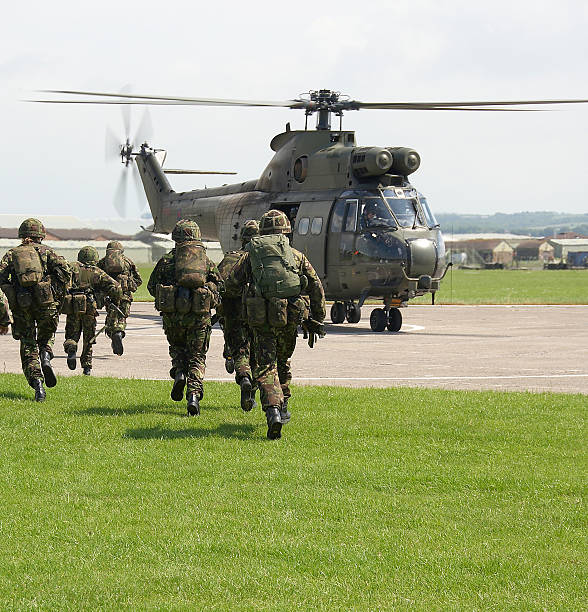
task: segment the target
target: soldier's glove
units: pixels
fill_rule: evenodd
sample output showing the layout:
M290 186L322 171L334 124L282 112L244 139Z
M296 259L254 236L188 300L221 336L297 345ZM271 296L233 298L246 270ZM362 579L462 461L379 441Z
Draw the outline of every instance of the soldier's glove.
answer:
M315 334L320 338L324 338L326 334L325 327L323 323L312 319L307 319L306 323L309 331Z
M4 335L8 334L9 328L10 327L6 326L0 325L0 335Z

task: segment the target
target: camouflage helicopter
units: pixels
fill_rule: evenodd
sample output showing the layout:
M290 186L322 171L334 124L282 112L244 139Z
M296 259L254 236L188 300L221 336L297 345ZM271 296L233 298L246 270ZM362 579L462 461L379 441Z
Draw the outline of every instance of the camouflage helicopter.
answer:
M414 149L403 147L358 146L354 132L341 129L344 111L368 109L485 111L532 110L518 106L583 103L588 100L554 100L462 102L411 102L369 103L352 100L334 91L323 89L302 94L298 99L279 102L155 96L62 90L49 90L51 94L65 94L74 98L35 101L57 103L279 107L304 110L305 130L291 130L288 122L285 131L275 136L269 145L275 154L259 178L241 183L177 193L173 190L165 174L184 172L162 168L165 155L145 142L135 149L128 140L120 148L121 160L127 165L135 159L154 221L151 230L169 234L178 219L189 218L198 222L205 240L219 240L224 251L240 248L239 230L248 219L256 219L271 208L283 211L292 223L292 245L307 255L323 282L327 299L334 301L330 314L332 323L357 323L361 317L361 308L367 298L382 298L384 307L373 309L369 325L374 332L399 331L402 325L401 309L410 299L429 293L434 297L450 265L445 263L445 248L440 228L425 197L410 182L408 177L420 167L420 156ZM317 113L316 130L308 130L308 117ZM339 129L331 129L332 114L339 118Z

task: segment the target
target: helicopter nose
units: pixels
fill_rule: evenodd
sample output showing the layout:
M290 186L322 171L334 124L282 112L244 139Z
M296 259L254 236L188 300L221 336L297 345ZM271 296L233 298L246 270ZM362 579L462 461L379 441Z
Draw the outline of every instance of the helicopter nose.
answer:
M424 238L409 241L408 245L409 265L409 276L414 277L419 277L422 275L434 275L438 257L435 243L431 240Z

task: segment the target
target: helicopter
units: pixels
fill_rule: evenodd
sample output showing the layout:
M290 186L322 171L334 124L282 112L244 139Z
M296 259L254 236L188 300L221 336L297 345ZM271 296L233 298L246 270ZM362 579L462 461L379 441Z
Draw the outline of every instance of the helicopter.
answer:
M248 219L257 219L271 208L284 212L292 223L292 246L305 254L323 282L326 298L333 301L329 317L334 324L360 322L362 305L369 298L381 298L384 306L371 310L370 325L373 332L398 332L402 326L401 309L413 298L431 293L432 304L451 263L445 263L445 249L441 229L425 196L409 182L409 176L419 169L421 160L418 152L408 147L358 146L354 131L342 130L343 112L364 109L471 111L520 111L539 110L520 106L584 103L588 100L546 100L455 102L360 102L329 89L312 90L296 99L279 102L206 98L173 97L65 90L46 90L46 93L73 96L66 99L43 99L35 102L137 105L186 105L264 107L281 107L305 111L305 130L292 130L290 124L269 143L275 154L259 178L240 183L183 192L173 191L166 174L201 172L164 169L165 152L144 142L136 148L127 140L120 148L121 161L128 166L134 158L153 217L152 232L169 233L179 219L192 219L198 223L204 240L219 241L224 252L240 248L239 231ZM316 113L316 129L308 130L308 118ZM332 115L339 118L339 129L332 129Z

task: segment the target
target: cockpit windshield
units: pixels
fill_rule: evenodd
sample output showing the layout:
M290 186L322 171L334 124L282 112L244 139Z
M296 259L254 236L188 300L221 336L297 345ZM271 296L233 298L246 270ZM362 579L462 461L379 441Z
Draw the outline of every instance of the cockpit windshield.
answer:
M388 207L380 197L365 197L361 199L360 222L360 230L379 227L396 228L397 225Z
M387 189L383 191L384 197L401 227L407 227L424 226L426 225L421 212L418 206L416 198L399 198L394 191Z

